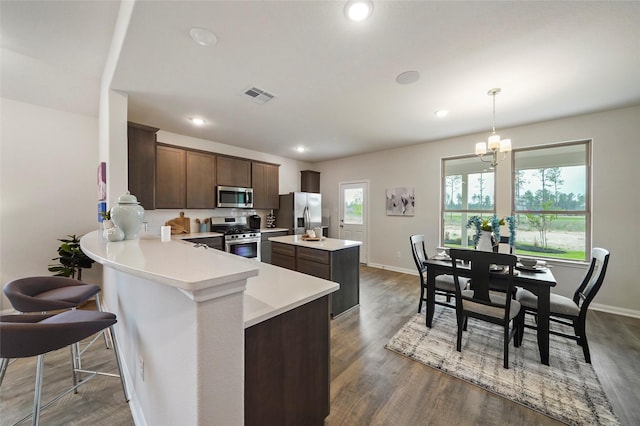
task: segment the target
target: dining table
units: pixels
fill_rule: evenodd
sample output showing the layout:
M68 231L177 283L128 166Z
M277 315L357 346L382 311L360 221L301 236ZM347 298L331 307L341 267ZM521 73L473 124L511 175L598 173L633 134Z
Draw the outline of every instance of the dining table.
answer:
M518 266L514 273L513 281L515 286L523 287L537 295L538 304L537 337L541 363L549 366L549 326L550 304L550 289L556 285L556 280L549 267L526 268ZM453 275L453 267L451 259L446 256L439 255L428 259L424 262L427 268L426 326L431 329L435 310L435 276L446 274ZM471 270L468 264L458 264L457 269L459 276L471 277ZM505 272L492 272L492 282L499 286L501 281L506 282Z

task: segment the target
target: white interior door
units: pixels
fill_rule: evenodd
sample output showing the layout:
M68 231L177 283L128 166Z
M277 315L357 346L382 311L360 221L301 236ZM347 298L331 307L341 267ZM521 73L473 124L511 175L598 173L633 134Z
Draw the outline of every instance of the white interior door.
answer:
M340 210L339 215L340 219L339 230L339 239L361 241L360 252L360 263L368 263L368 240L367 235L368 223L368 182L350 182L348 183L340 183Z

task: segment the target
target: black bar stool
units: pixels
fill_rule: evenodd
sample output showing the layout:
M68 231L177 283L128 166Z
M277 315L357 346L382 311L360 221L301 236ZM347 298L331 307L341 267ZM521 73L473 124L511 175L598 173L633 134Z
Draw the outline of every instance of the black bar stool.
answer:
M84 303L95 297L98 311L103 311L100 296L101 287L71 278L58 276L36 276L17 279L8 283L4 288L4 292L14 309L22 313L44 313L62 310L75 309ZM82 368L81 358L83 351L77 343L71 346L72 363L75 371ZM5 357L0 365L0 386L9 362ZM73 377L73 385L77 383L78 377L74 372ZM107 337L104 333L105 347L109 347ZM94 339L86 346L84 351L93 343Z
M0 355L2 359L22 358L38 356L36 374L33 411L21 419L18 423L32 416L32 425L38 425L41 411L67 394L98 375L105 375L120 378L126 402L130 401L123 376L116 338L113 326L117 321L116 316L108 312L77 310L71 310L58 314L36 314L24 315L20 314L0 316ZM44 354L74 344L107 328L110 329L118 368L119 375L110 374L94 371L81 370L80 372L91 374L69 389L45 404L41 406L41 400L44 360Z

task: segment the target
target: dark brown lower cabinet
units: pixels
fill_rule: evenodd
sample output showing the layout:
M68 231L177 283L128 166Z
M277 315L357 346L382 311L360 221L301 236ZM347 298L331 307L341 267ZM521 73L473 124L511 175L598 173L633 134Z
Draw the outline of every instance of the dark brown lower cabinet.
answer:
M331 316L334 317L358 305L359 301L359 245L339 250L331 251L310 248L272 241L271 249L272 253L271 264L339 283L341 289L331 294Z
M211 248L223 251L225 250L223 238L225 238L221 236L217 237L207 237L197 238L183 239L186 241L194 243L204 244Z
M273 232L261 232L261 262L266 263L271 263L271 256L272 254L270 237L284 236L289 233L286 231L277 231Z
M244 409L245 425L323 425L330 411L329 374L330 339L329 328L329 296L325 296L246 329L245 334L245 404Z

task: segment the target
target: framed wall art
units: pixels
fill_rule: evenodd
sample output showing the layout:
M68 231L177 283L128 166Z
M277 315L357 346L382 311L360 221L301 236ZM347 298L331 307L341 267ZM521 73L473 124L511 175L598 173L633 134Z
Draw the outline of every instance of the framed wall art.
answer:
M413 216L415 213L415 200L414 198L415 188L411 187L399 187L395 188L386 188L386 214L394 216Z

